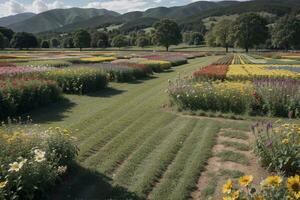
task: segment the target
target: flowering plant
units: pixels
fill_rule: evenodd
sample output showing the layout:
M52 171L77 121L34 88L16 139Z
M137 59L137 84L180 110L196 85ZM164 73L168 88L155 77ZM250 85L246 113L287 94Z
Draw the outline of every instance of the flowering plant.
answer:
M57 181L67 170L72 165L78 150L68 130L64 130L58 127L54 129L52 128L45 131L41 131L36 128L29 130L23 130L19 128L11 132L10 128L3 127L0 131L0 149L1 147L0 158L1 163L0 170L0 199L43 199L51 188L55 185Z
M253 176L248 175L242 177L238 180L238 184L234 184L233 180L228 180L223 186L222 192L224 193L223 200L279 200L288 199L295 200L300 199L300 176L298 175L292 176L286 179L280 176L275 175L267 177L266 179L262 181L259 188L254 186L253 181Z

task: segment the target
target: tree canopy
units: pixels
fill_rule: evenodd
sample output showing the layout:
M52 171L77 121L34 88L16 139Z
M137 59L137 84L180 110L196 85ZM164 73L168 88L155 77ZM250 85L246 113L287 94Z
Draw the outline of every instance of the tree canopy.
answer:
M74 43L76 47L81 49L84 48L90 47L91 40L91 36L90 35L87 31L83 30L80 30L76 32L74 36Z
M253 13L247 13L239 16L235 22L233 26L233 30L234 36L237 46L244 48L248 53L249 48L251 48L257 45L264 43L267 39L269 35L268 31L267 22L264 18L257 14Z
M157 44L165 47L168 52L170 46L173 45L178 45L182 40L181 30L180 29L177 23L171 20L167 19L162 19L164 20L161 20L154 25L155 31L155 40L157 43Z
M276 48L284 48L287 50L291 47L300 47L300 19L293 15L288 15L290 16L285 16L279 19L277 23L275 25L272 31L272 36L273 46Z
M11 41L11 47L13 48L17 48L21 49L26 48L34 48L38 46L38 42L36 37L33 34L24 32L20 32L15 34L14 35Z
M112 40L112 45L113 47L117 47L119 48L127 46L128 44L127 38L123 35L119 35L115 36Z
M226 52L228 52L228 49L231 44L232 46L232 38L233 34L232 31L233 21L228 19L223 19L215 25L213 29L215 36L216 41L216 45L219 45L225 48L226 48Z

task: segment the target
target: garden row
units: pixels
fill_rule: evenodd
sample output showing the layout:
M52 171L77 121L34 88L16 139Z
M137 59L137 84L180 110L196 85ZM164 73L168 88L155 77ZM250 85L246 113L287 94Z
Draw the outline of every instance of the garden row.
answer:
M0 67L0 119L4 119L10 116L11 117L28 112L33 109L49 103L57 101L62 98L62 93L77 94L84 94L97 91L107 87L109 81L122 82L129 82L150 76L154 72L162 72L169 69L174 66L187 63L187 58L182 56L161 56L151 57L151 59L145 58L117 59L108 55L106 56L99 56L83 58L79 58L71 60L44 60L24 62L12 64L6 63L2 63Z
M192 78L186 79L179 79L174 83L170 83L169 92L173 103L177 105L181 109L194 110L198 110L229 113L253 115L263 115L289 117L300 117L300 75L299 71L300 67L296 66L279 66L275 65L271 66L259 65L228 65L235 58L226 56L215 63L206 67L200 69L194 73Z

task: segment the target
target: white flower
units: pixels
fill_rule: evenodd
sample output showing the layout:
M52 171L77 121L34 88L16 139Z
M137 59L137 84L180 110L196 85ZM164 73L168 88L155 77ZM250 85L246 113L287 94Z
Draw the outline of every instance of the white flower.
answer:
M25 163L22 161L20 162L14 162L8 165L10 166L10 167L8 171L11 172L19 172L22 168Z
M35 157L35 161L40 163L41 162L45 161L46 160L45 156L45 152L38 149L36 149L35 151L34 149Z
M59 166L57 170L59 172L57 173L61 175L64 174L67 170L67 166Z

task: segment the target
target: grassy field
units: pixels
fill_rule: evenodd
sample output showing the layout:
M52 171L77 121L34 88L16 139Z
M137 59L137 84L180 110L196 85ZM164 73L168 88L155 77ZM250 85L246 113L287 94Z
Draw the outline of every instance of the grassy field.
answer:
M78 144L80 151L78 158L78 167L55 192L53 199L143 199L147 198L156 199L187 199L195 189L198 180L205 166L208 159L211 155L216 136L221 128L230 128L244 130L248 130L249 122L245 121L235 121L215 119L187 117L164 111L164 105L168 103L168 96L165 91L167 87L169 79L175 79L179 72L181 76L189 75L198 68L209 64L219 57L207 57L193 60L188 64L175 68L171 71L162 73L145 80L127 84L111 83L109 88L104 91L83 96L67 95L67 99L59 104L53 105L43 109L36 110L32 115L33 121L45 127L58 126L69 128L74 131L74 136L78 137Z

